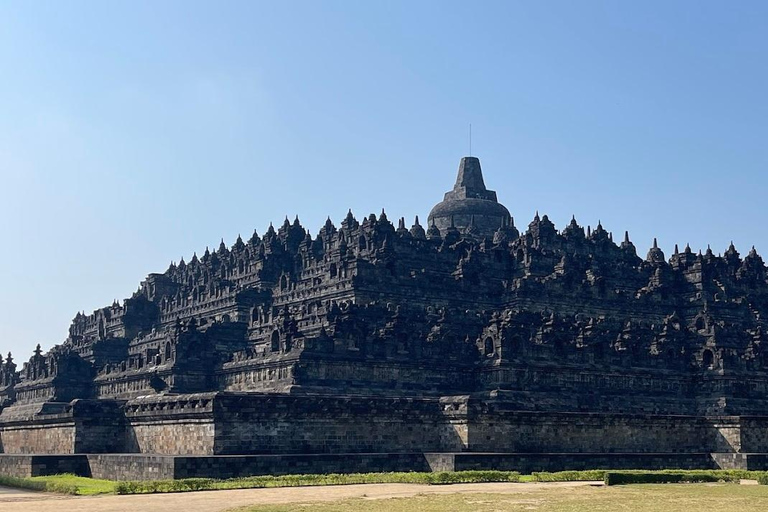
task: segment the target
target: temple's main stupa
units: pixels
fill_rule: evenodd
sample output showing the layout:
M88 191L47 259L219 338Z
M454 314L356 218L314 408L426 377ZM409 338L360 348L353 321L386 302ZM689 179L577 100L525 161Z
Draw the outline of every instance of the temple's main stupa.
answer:
M498 229L504 229L512 225L512 219L507 208L498 202L496 192L488 190L485 185L480 165L479 159L474 157L466 157L461 159L456 182L453 189L445 194L444 200L433 207L428 218L430 225L434 224L442 233L454 226L462 235L477 239L487 237L491 240Z
M264 473L414 470L480 468L528 470L641 467L765 467L768 460L768 288L765 264L753 249L743 259L732 245L723 255L694 253L687 247L667 259L655 243L643 260L626 233L618 245L602 226L584 229L573 220L561 230L538 214L521 234L508 211L486 187L478 158L462 158L455 186L431 211L425 223L390 222L385 213L358 219L350 212L337 227L329 219L314 237L297 220L204 253L148 276L132 297L73 319L67 339L44 354L39 347L19 369L10 354L0 364L0 474L24 475L63 471L112 478L220 477Z

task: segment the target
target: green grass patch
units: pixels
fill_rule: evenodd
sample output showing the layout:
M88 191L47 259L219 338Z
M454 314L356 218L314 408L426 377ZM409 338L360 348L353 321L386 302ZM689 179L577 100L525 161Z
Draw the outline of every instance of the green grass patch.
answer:
M67 492L62 490L56 490L57 488L64 489L72 488L76 489L76 493L69 493L67 494L88 495L105 494L114 493L117 482L108 480L88 478L69 474L62 474L60 475L45 476L33 477L29 479L35 482L44 482L47 486L51 486L51 490L55 492Z
M46 484L42 482L33 481L29 478L23 478L0 475L0 485L4 486L37 491L46 491Z
M83 477L70 474L60 474L62 475L42 476L27 478L21 478L6 476L0 476L0 485L37 491L50 492L75 495L92 495L99 494L114 493L117 482Z
M504 493L423 494L411 497L380 499L357 498L330 502L311 502L306 501L281 505L256 505L238 510L252 512L397 512L570 512L614 512L619 511L646 512L686 512L715 510L719 512L763 512L768 510L768 487L725 484L683 484L677 485L636 485L601 487L590 486L562 488L548 485L534 486L521 486L520 490L512 489Z

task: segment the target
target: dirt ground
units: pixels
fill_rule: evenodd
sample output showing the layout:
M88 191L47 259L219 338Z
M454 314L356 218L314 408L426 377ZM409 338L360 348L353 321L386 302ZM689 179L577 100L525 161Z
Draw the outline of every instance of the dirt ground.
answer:
M0 511L59 512L128 512L156 510L162 512L224 511L249 505L299 503L334 501L350 498L380 499L398 497L407 497L423 494L484 493L512 494L546 488L567 488L602 484L602 482L556 482L552 483L492 483L434 486L411 484L367 484L355 485L208 491L145 495L130 495L122 496L110 495L86 497L69 496L25 491L0 487Z

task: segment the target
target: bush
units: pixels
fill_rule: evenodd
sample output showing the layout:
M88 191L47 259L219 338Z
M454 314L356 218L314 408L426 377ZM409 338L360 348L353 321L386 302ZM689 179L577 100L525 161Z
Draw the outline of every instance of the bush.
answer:
M663 470L659 471L606 471L604 478L605 485L615 485L645 483L691 483L714 482L737 482L743 478L759 479L764 473L744 470Z
M118 482L115 488L116 494L130 494L180 492L210 489L234 489L276 487L339 485L374 483L410 483L438 485L458 483L497 482L518 482L520 476L519 472L499 471L461 471L453 472L418 473L414 472L386 473L334 474L312 474L306 475L256 476L224 480L200 479Z
M592 481L603 480L606 472L605 470L586 470L582 471L571 471L549 472L532 472L533 481L542 482L582 481Z
M216 489L217 480L201 478L189 478L191 479L169 480L145 481L138 481L118 482L115 487L115 492L118 494L160 493L194 491L212 489Z
M469 471L447 472L425 473L426 479L424 483L431 484L471 483L494 482L518 482L520 474L518 472L496 471L487 470L485 471Z

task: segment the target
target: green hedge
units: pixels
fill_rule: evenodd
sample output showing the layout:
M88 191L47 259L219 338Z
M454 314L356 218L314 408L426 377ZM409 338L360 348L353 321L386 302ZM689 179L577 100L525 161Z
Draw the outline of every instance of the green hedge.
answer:
M543 482L570 481L594 481L603 480L606 484L611 485L634 483L663 483L686 482L737 482L741 479L756 479L765 473L761 472L742 470L584 470L582 471L538 472L531 473L532 481ZM611 474L607 477L607 473Z
M47 477L21 478L0 476L0 485L32 490L73 494L85 494L111 492L126 494L180 492L202 490L337 485L376 483L409 483L435 485L459 483L500 482L519 482L520 476L519 472L501 471L460 471L456 472L420 472L339 474L326 474L259 476L221 480L206 478L194 478L174 480L115 482L93 480L71 475L60 475ZM607 485L650 483L737 482L741 479L756 479L761 485L768 485L768 472L740 470L672 470L651 471L629 470L589 470L585 471L539 472L531 473L531 480L539 482L603 480ZM110 485L94 487L93 482Z
M410 483L435 485L459 483L500 482L518 482L520 476L519 472L501 471L460 471L458 472L445 472L423 473L412 472L390 473L287 475L277 476L258 476L224 480L205 479L201 478L172 480L118 482L114 490L119 494L131 494L177 492L201 490L309 486L338 485L374 483Z
M605 470L585 470L581 471L571 471L549 472L533 472L531 475L534 481L541 482L552 482L575 481L593 481L604 480Z
M691 483L714 482L738 482L742 479L758 479L765 477L765 473L745 470L663 470L659 471L605 471L604 481L606 485L616 485L646 483Z

